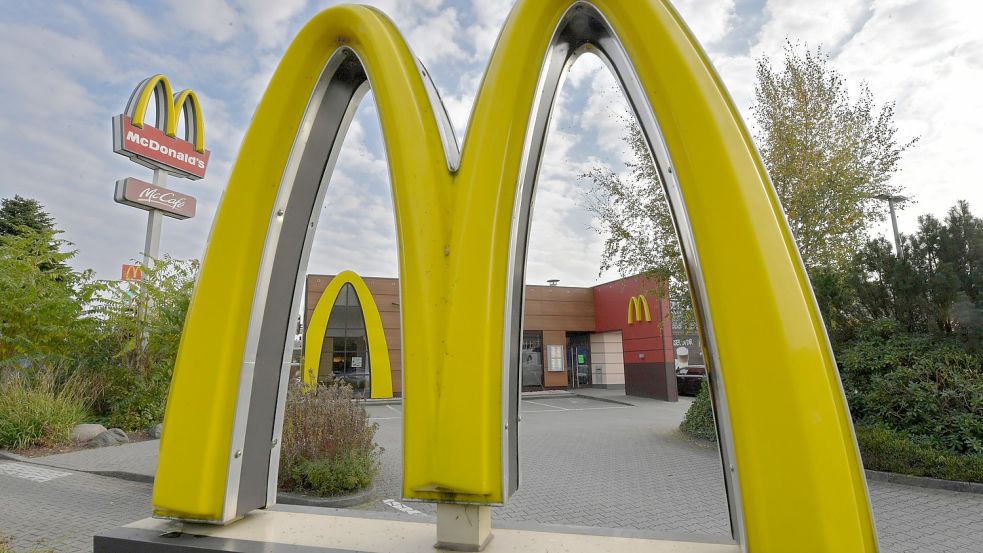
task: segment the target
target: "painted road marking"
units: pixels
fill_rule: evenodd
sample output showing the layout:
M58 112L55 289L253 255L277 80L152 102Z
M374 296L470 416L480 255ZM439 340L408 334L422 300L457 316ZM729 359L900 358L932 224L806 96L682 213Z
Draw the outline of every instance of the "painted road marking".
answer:
M523 400L523 402L550 408L554 410L563 410L565 411L570 409L538 402L531 400Z
M528 413L555 412L568 411L566 412L579 411L601 410L624 409L629 409L633 407L627 406L612 406L610 407L602 407L580 408L558 408L550 410L523 410L523 412Z
M393 499L386 499L382 501L384 504L407 514L416 515L424 515L424 513L420 511L399 502Z
M45 482L71 475L72 473L53 470L34 465L14 462L0 464L0 473L10 476L30 480L36 482Z

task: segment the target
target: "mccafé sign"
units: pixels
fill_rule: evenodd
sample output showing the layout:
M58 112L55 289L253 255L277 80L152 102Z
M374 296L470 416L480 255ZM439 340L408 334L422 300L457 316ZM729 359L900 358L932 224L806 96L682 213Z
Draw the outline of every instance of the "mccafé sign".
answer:
M113 117L114 152L131 158L135 162L154 169L162 169L176 176L196 180L205 176L210 154L204 147L204 126L199 100L193 91L186 89L174 95L167 77L158 74L141 82L130 97L124 113ZM146 113L152 94L157 98L156 126L145 125ZM177 137L178 118L181 113L185 119L184 137Z
M116 181L116 187L115 200L120 203L147 210L156 209L171 217L178 219L186 219L194 216L196 209L196 201L194 197L148 183L135 178L130 177Z

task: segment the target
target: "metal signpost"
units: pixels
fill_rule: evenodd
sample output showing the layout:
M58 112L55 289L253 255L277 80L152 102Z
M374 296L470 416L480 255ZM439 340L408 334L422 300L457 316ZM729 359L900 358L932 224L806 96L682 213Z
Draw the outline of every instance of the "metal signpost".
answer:
M195 92L186 89L174 95L167 77L158 74L142 81L131 94L124 113L113 117L114 151L154 170L152 184L133 178L122 179L116 182L115 202L149 211L142 267L151 267L159 255L160 236L163 216L185 219L195 216L196 198L165 188L168 173L193 180L204 178L210 153L204 146L204 128L200 105ZM154 126L146 125L145 118L151 95L156 99L156 122ZM185 119L185 132L182 138L177 137L178 118L181 113Z

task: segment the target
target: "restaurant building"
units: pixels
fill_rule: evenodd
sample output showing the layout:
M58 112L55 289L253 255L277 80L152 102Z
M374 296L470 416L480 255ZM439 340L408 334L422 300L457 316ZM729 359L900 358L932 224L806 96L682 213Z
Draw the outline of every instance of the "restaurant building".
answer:
M668 300L663 298L657 282L636 275L592 287L526 285L521 358L522 385L524 391L545 390L573 390L586 387L623 389L627 395L649 397L670 401L677 401L672 329ZM359 277L346 271L346 283L330 286L332 298L323 297L335 276L312 274L306 277L304 324L306 330L319 301L332 302L321 353L319 379L331 377L349 382L365 397L381 397L370 393L373 377L370 350L377 356L388 353L388 363L375 362L378 367L388 364L393 396L400 396L402 387L402 348L400 326L399 280L395 278ZM380 316L367 319L381 322L382 332L366 330L365 308L374 308ZM385 341L385 348L368 344L371 336ZM372 299L360 297L357 288Z

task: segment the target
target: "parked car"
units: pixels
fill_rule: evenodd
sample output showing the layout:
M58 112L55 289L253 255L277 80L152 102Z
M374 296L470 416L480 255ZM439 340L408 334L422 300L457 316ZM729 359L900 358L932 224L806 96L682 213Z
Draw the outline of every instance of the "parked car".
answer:
M695 396L699 391L703 382L706 378L706 369L705 365L690 365L676 368L677 392L681 395L686 395Z

